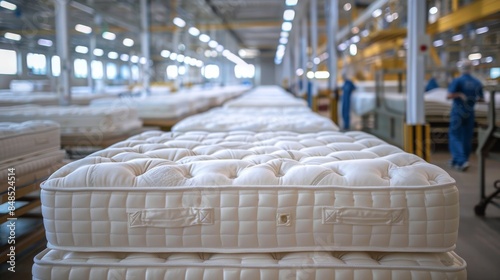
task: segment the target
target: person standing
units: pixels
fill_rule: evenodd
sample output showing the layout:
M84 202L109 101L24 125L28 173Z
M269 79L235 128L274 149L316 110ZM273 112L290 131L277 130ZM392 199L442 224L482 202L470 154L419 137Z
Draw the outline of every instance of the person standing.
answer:
M349 130L350 128L350 106L351 96L352 92L356 89L356 87L346 74L343 74L342 76L344 80L344 83L342 87L342 112L343 124L344 130Z
M449 148L452 158L450 163L453 168L460 171L466 171L469 166L468 162L472 147L472 142L475 120L474 107L476 102L484 100L482 85L480 81L471 75L472 66L471 62L467 60L462 62L458 67L461 75L452 81L448 88L448 92L447 99L452 99L452 106L450 114L449 135Z

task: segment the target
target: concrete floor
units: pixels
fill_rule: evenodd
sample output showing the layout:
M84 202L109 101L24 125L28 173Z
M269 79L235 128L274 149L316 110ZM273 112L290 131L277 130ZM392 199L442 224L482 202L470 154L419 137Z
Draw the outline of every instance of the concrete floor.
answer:
M469 279L487 280L500 279L500 209L490 204L486 209L486 215L483 217L476 216L474 212L474 206L480 201L480 194L478 184L477 159L474 154L471 159L471 166L468 171L463 173L450 169L447 165L449 155L445 148L434 153L432 157L431 162L447 171L457 181L457 185L460 191L460 222L457 246L455 251L466 261L468 265L467 270ZM31 279L31 268L34 255L40 251L45 247L45 242L38 243L28 252L18 256L16 267L16 273L8 272L6 264L1 264L0 279L15 279L20 280ZM495 180L500 180L500 161L487 160L486 166L487 168L487 193L491 193L494 189L493 184Z

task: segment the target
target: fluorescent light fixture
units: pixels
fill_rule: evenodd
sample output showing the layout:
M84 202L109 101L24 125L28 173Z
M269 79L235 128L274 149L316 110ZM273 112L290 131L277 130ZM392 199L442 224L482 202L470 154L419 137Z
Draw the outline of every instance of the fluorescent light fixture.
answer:
M355 26L351 28L351 32L354 34L360 33L359 32L359 27Z
M176 17L173 19L173 23L177 26L181 28L185 27L186 23L184 20L178 17Z
M171 60L176 60L177 56L177 53L174 53L172 52L169 57Z
M313 79L315 75L314 76L314 72L310 71L308 71L306 75L308 79Z
M358 35L356 35L354 36L349 40L353 43L358 43L360 41L360 37Z
M321 62L320 58L319 57L315 57L313 60L313 63L317 65Z
M330 75L328 71L316 71L314 75L316 79L325 79L329 78Z
M193 36L199 36L200 32L199 29L198 29L195 27L191 27L188 29L188 33Z
M7 1L0 1L0 7L2 7L6 9L11 10L13 11L17 9L17 6L14 4Z
M453 36L452 37L452 41L457 42L455 41L459 41L463 39L463 35L461 34L457 34Z
M130 58L130 62L135 63L139 62L139 57L136 55L132 55Z
M178 73L179 75L183 75L186 74L186 67L181 65L181 66L178 67Z
M113 52L109 52L108 54L108 58L111 59L117 59L119 56L117 52L111 51Z
M475 30L476 34L481 34L485 33L489 31L489 29L486 25L485 27L482 27Z
M199 37L199 40L202 42L206 43L210 41L210 37L209 36L205 34L201 34Z
M92 32L92 28L88 26L82 24L78 24L75 26L75 30L82 33L86 34L90 34Z
M283 18L286 21L291 21L293 20L295 15L295 11L291 9L288 9L284 11Z
M147 59L144 57L140 57L140 60L139 60L141 64L146 64L147 63Z
M382 15L382 10L380 9L375 9L377 10L373 11L372 15L374 18L378 17Z
M471 53L473 54L469 54L468 59L472 61L473 60L477 60L481 59L482 56L481 53Z
M293 6L297 5L298 0L286 0L286 6Z
M218 45L215 49L217 50L215 51L221 52L225 49L224 48L222 45Z
M292 27L292 23L290 22L283 22L282 25L282 30L287 32L291 31Z
M350 56L355 56L357 53L357 46L355 44L351 44L349 47L349 53L352 55Z
M199 60L197 61L196 62L196 67L197 67L201 68L204 64L203 61Z
M88 47L82 46L76 46L75 48L75 52L79 53L84 54L88 53Z
M38 40L38 45L49 47L50 47L54 44L53 43L52 41L47 39L42 39L42 38Z
M472 63L473 66L476 66L480 64L480 61L478 60L473 60Z
M170 56L171 52L167 50L162 50L160 54L162 57L167 58Z
M433 15L437 14L438 10L438 8L434 6L435 7L432 7L429 9L429 13Z
M285 37L285 38L289 37L289 33L284 31L283 30L280 34L280 37Z
M396 12L392 14L393 21L394 20L395 20L399 18L399 14Z
M295 72L297 76L302 76L304 72L304 70L300 68L298 68Z
M124 61L125 62L129 60L129 55L127 54L121 54L120 56L120 60Z
M107 40L115 40L116 36L114 33L106 31L107 32L102 33L102 37Z
M434 40L433 45L435 47L439 47L444 45L444 41L440 39L435 41Z
M367 37L369 34L370 33L369 30L366 29L362 31L361 34L362 37Z
M177 55L176 61L177 60L179 62L184 62L185 56L181 54Z
M344 11L348 11L351 10L352 7L350 3L345 3L343 7Z
M208 43L209 47L214 48L215 48L219 45L218 44L216 41L212 40L211 39Z
M96 48L93 50L93 53L94 55L99 57L103 56L104 52L102 49Z
M125 38L123 41L123 45L128 47L132 47L134 45L134 41L133 40L129 38Z
M281 37L279 40L279 43L282 44L287 44L288 42L288 38Z
M238 55L243 58L254 58L258 56L260 52L258 49L250 49L246 48L248 49L241 49L238 51Z
M21 39L21 35L15 33L7 32L4 34L4 36L7 40L8 39L16 41L20 41Z
M485 64L486 63L490 63L493 62L493 57L489 56L485 58L484 59Z
M389 23L391 23L393 21L393 17L392 14L388 14L387 16L386 14L385 20Z
M344 43L342 43L338 45L338 49L339 51L343 51L347 49L347 45L344 41Z
M184 63L189 64L190 64L191 60L191 57L187 56L184 58Z

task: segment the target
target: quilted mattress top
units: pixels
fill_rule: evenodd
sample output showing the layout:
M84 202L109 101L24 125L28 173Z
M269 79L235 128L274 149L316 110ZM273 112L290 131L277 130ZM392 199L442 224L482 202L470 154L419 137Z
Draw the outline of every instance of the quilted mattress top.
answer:
M47 106L25 105L18 106L13 106L0 108L0 118L2 119L12 117L34 117L38 119L41 119L45 117L56 118L76 118L94 116L92 117L105 116L121 116L123 119L123 114L132 116L136 115L135 109L124 107L110 107L104 108L100 107L78 106Z
M12 137L12 136L16 136L28 134L32 134L41 132L46 131L55 131L58 133L60 127L58 123L48 120L33 120L19 123L11 122L0 122L0 140Z
M260 133L240 131L225 133L208 133L204 132L176 133L149 132L136 136L67 165L57 171L43 184L42 188L53 187L57 188L108 187L116 188L131 187L179 187L202 186L212 187L219 186L327 186L350 187L417 187L452 184L456 182L444 170L364 132L351 132L343 133L332 131L316 133L301 134L290 132L272 132Z

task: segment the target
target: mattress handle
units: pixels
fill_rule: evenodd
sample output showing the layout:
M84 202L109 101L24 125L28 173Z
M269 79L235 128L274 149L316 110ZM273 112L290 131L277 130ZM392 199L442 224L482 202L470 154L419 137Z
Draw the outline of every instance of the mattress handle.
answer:
M128 211L129 221L129 228L142 227L174 228L208 224L213 224L214 218L213 208L204 208L188 207L186 208L168 208L144 209L132 211Z
M380 208L358 207L340 207L336 208L332 207L323 207L322 218L322 224L340 224L363 225L402 225L406 223L407 219L407 213L406 208Z

